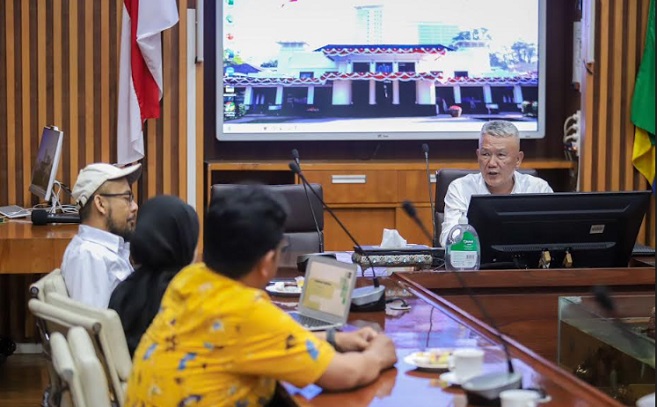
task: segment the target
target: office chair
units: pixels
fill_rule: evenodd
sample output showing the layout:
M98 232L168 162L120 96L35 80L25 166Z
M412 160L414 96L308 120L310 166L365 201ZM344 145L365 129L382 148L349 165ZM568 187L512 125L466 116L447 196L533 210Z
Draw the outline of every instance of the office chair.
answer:
M92 331L100 331L100 325L93 319L83 316L58 308L36 298L33 298L28 301L28 308L35 318L40 335L44 353L48 362L49 385L44 395L48 407L66 407L71 405L76 400L71 401L71 397L75 398L75 395L69 394L65 394L67 380L62 381L61 373L57 371L52 348L58 345L52 343L51 339L57 333L65 335L70 327L75 326L80 326ZM65 368L60 365L60 370Z
M49 385L44 393L44 397L47 401L49 405L58 405L57 399L61 398L62 386L60 375L53 369L52 356L50 346L50 333L57 330L57 327L46 319L41 318L33 312L45 356L49 362L47 367L49 376ZM46 294L56 292L68 297L67 289L60 269L56 268L31 285L29 291L32 298L41 302L45 301Z
M63 334L59 332L53 332L50 338L50 343L52 358L52 362L54 369L58 375L61 382L65 384L59 396L60 397L59 406L64 407L73 406L77 407L86 406L86 402L84 398L80 381L80 373L77 368L73 359L69 345Z
M45 296L51 292L56 292L64 296L69 297L64 279L59 268L57 268L44 276L34 283L30 285L30 294L32 298L36 298L42 301L45 301Z
M130 356L125 336L119 315L114 310L94 308L56 293L49 293L46 297L46 304L55 307L58 311L65 312L65 315L73 314L94 321L93 330L87 326L78 324L73 320L64 319L60 321L67 327L82 326L86 329L96 345L98 358L104 366L114 396L119 407L123 406L127 384L132 368L132 360Z
M323 236L324 220L322 204L312 192L308 190L308 195L313 209L311 210L302 184L285 184L283 185L263 185L264 188L279 196L287 207L288 215L285 225L285 235L289 242L289 246L281 261L281 265L285 267L296 267L296 257L301 254L314 253L323 251ZM211 196L213 200L215 195L223 191L244 187L242 184L214 184L211 190ZM323 198L322 186L318 184L312 184L313 189ZM317 222L317 226L313 217L313 211Z
M435 212L436 234L435 239L438 240L442 231L442 224L444 220L444 213L445 205L444 201L447 190L452 181L469 174L475 174L479 172L479 170L447 169L441 169L436 172L435 201ZM519 169L518 172L534 176L537 176L537 171L534 169Z
M52 333L51 341L53 364L62 381L68 385L62 395L62 406L89 407L111 407L111 402L107 379L101 363L97 356L93 343L88 333L84 328L78 326L70 328L65 339L63 334L56 332Z

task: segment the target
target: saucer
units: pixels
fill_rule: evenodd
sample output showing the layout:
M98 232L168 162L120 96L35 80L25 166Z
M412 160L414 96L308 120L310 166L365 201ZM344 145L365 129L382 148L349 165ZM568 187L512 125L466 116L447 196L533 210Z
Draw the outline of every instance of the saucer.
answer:
M265 290L270 293L277 296L282 296L297 297L301 295L302 289L295 285L296 286L288 285L283 286L285 287L280 288L272 284L265 287Z
M439 377L440 380L450 385L451 386L459 386L461 385L461 381L459 380L454 372L449 371L442 374Z

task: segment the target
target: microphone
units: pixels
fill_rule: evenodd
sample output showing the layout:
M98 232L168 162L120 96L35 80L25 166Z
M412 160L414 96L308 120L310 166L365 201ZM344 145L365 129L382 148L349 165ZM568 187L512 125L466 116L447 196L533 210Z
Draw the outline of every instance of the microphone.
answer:
M596 301L610 316L616 317L615 315L616 311L614 302L607 287L599 285L595 285L592 290Z
M417 214L416 208L414 206L410 201L407 200L403 202L402 206L407 215L417 224L425 235L426 236L430 236L431 234L426 228L419 218Z
M476 397L488 400L493 400L499 398L499 393L505 390L521 388L522 380L522 375L514 370L506 342L503 337L494 320L488 313L484 307L460 274L460 272L453 272L459 283L464 288L467 296L471 299L486 321L495 331L495 335L502 346L504 351L507 364L507 372L503 373L499 372L493 372L474 377L462 384L462 388L468 393L472 394ZM413 219L417 225L418 224L425 235L430 238L430 234L418 216L413 204L409 201L404 201L402 206L407 215ZM469 402L474 402L474 400L469 400Z
M59 214L52 214L45 210L33 210L31 214L31 218L33 225L60 224L77 224L81 223L79 214L71 214L67 213Z
M650 359L650 355L649 348L654 348L654 344L650 344L647 348L642 341L637 339L633 332L634 328L629 324L623 321L622 316L618 314L618 309L609 289L605 286L599 285L595 285L592 290L596 302L602 309L616 330L620 331L620 335L625 341L617 344L621 349L626 348L630 353L634 353L639 359Z
M319 243L319 252L324 252L324 247L323 234L319 228L319 224L310 199L308 192L308 188L306 183L302 183L307 201L310 209L311 213L316 229L318 235ZM299 153L297 149L292 149L291 153L292 157L300 171L300 158Z
M436 230L436 220L435 205L433 200L433 196L431 186L431 181L429 163L429 146L425 142L422 146L422 151L424 152L426 167L426 172L427 178L429 199L431 210L433 231L431 241L433 247L438 247L439 245L437 241Z
M347 235L359 251L365 255L372 269L373 275L373 285L354 289L352 295L352 311L380 311L385 309L385 287L381 285L375 271L373 263L370 258L353 236L329 206L325 202L314 189L303 174L298 164L294 161L289 163L289 167L301 180L315 196Z

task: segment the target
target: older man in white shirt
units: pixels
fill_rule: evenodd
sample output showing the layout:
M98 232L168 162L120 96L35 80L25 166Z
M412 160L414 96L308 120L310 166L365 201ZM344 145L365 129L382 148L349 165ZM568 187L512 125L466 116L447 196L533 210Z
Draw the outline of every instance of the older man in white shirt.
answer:
M141 164L124 168L102 163L93 163L81 170L72 192L73 197L78 204L81 222L78 232L69 244L64 254L61 270L70 296L74 299L88 305L100 308L107 308L112 290L134 270L130 262L129 238L134 229L138 207L134 200L130 185L141 175Z
M461 214L467 214L471 196L481 194L551 193L553 191L546 181L536 177L518 172L524 154L520 149L520 139L518 130L513 123L501 120L487 122L482 128L479 143L479 147L476 151L480 172L476 174L470 174L455 180L449 185L445 198L444 220L440 237L441 246L445 247L448 235L453 226L457 224Z

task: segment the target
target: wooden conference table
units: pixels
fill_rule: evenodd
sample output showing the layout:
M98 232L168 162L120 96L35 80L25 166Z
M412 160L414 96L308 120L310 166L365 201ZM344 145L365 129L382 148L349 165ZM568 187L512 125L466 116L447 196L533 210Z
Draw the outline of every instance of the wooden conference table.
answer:
M558 297L563 296L581 296L592 295L592 286L597 285L607 286L614 295L641 294L654 294L655 286L655 270L654 257L641 262L634 260L634 267L593 269L494 270L460 273L462 278L500 330L548 360L556 362L557 358L558 328ZM405 278L433 292L479 319L485 319L467 291L452 272L426 272L420 271L400 274ZM651 310L645 309L646 318Z
M385 312L350 313L350 327L372 324L381 328L395 343L399 360L394 368L384 372L374 383L354 391L334 393L321 393L310 400L286 387L288 394L283 393L283 398L288 398L289 405L302 406L430 406L469 406L478 404L468 404L464 391L457 387L446 387L438 378L443 371L421 371L404 360L406 355L429 348L481 347L486 351L484 371L504 371L506 367L504 353L499 341L490 327L428 290L409 280L395 275L383 280L388 296L403 297L412 308L408 311L395 311L389 309ZM538 388L549 394L552 399L546 406L620 406L621 404L534 353L509 337L505 337L515 369L523 374L523 388ZM285 306L286 301L280 301L281 306Z
M459 303L460 290L450 273L424 271L416 273L400 273L385 280L389 295L409 296L406 300L413 306L409 312L372 313L352 314L350 318L353 324L377 323L394 341L398 349L399 361L395 369L387 371L375 383L355 391L344 393L322 394L309 401L298 395L294 396L295 403L302 405L394 405L416 401L415 405L466 405L462 390L450 388L441 389L437 373L419 372L402 359L411 352L431 347L452 347L473 341L487 349L486 363L489 369L504 368L502 351L490 328L452 303ZM477 290L493 294L506 295L515 290L515 295L531 294L541 286L549 286L556 292L574 292L594 284L607 284L642 291L648 287L654 288L654 263L651 267L634 267L613 269L545 270L492 270L466 274L466 281ZM12 221L0 225L0 283L12 275L22 274L33 279L38 275L47 273L59 266L66 246L77 230L77 225L49 225L34 227L31 223ZM524 387L543 387L553 398L551 405L603 406L618 404L603 394L576 379L514 340L507 338L514 361L524 374ZM32 328L34 324L26 313L27 287L17 290L11 285L0 284L0 321L9 318L19 322L11 325L11 336L20 341L24 334L12 331ZM531 323L533 306L519 307L527 324ZM429 289L438 291L445 296L439 296Z

